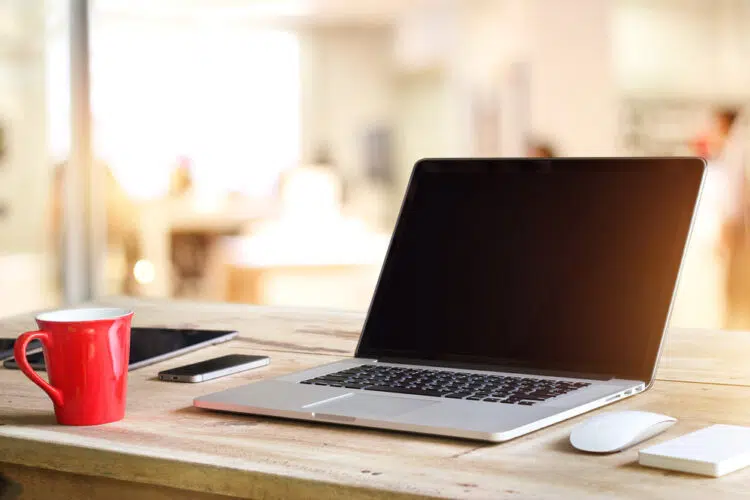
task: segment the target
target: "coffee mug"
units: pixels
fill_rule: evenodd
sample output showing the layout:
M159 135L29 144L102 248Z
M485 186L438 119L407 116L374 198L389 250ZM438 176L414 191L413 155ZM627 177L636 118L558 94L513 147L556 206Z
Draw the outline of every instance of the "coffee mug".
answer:
M116 308L91 308L53 311L40 314L35 319L40 330L21 334L14 346L15 359L21 371L47 394L53 402L57 422L66 425L97 425L121 420L125 414L132 311ZM27 345L34 339L39 339L42 343L49 384L31 368L26 358Z

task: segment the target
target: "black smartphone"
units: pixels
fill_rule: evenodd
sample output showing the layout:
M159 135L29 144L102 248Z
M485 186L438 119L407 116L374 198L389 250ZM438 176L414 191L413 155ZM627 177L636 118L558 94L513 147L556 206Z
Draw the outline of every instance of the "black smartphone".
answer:
M159 379L169 381L197 383L229 375L263 366L268 365L270 361L269 357L237 354L232 354L211 359L163 371L158 373Z
M12 339L2 338L0 341L0 361L8 359L13 357L14 348L16 339ZM42 348L40 340L35 339L28 343L27 352L33 351Z

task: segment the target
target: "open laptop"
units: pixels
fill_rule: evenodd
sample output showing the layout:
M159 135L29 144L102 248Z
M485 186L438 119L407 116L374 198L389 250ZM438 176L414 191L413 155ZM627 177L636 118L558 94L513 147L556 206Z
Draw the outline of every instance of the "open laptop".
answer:
M493 441L505 441L647 390L652 383L705 171L704 160L691 158L610 159L425 159L414 167L399 218L354 358L196 398L195 406L208 409Z

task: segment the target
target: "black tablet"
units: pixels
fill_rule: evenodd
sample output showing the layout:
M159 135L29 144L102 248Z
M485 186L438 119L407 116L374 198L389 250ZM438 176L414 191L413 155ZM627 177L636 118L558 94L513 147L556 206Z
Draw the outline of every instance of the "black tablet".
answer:
M238 332L230 330L202 330L137 327L132 327L131 332L129 371L135 369L184 354L207 346L225 342L237 336ZM42 351L26 355L33 369L42 371L46 369ZM3 364L6 368L17 369L17 365L14 358L9 358Z
M14 346L17 339L13 338L2 338L0 341L0 361L8 359L13 357ZM38 339L34 339L28 344L27 349L27 353L32 352L36 350L41 349L41 343Z

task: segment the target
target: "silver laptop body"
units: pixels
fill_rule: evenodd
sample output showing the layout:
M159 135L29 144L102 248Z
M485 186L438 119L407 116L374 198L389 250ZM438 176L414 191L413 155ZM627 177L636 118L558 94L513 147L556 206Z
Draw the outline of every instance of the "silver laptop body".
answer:
M354 358L196 398L193 405L206 409L500 442L523 435L644 391L652 384L705 171L705 162L691 158L597 159L426 159L415 165L399 218Z

